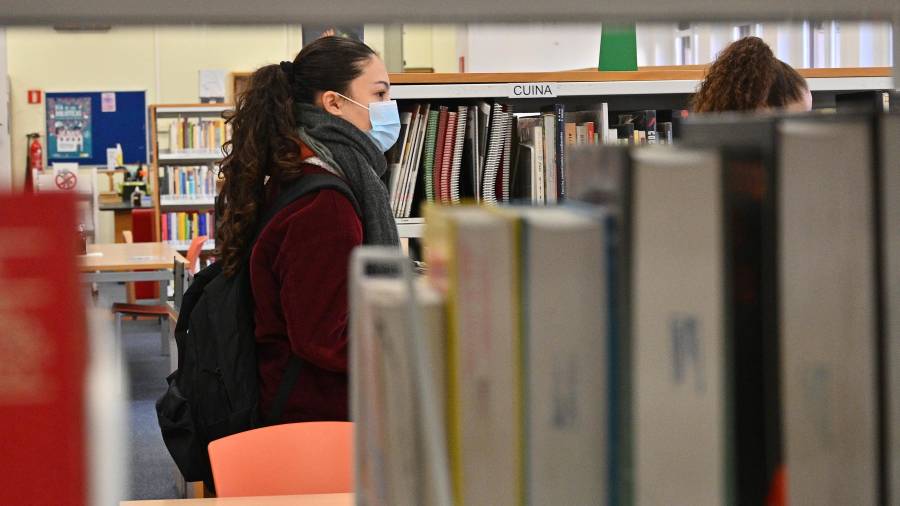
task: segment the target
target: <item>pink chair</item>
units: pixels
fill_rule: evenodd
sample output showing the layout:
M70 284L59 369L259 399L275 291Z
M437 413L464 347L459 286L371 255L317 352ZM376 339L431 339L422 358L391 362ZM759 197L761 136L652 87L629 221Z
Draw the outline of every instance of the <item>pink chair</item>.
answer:
M208 448L217 496L222 497L348 493L353 492L353 424L349 422L305 422L270 426L233 435L211 442Z

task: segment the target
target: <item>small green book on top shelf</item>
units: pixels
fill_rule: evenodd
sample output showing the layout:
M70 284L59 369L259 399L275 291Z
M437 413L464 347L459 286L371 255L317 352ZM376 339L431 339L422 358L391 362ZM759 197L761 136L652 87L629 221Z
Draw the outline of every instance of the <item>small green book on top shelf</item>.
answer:
M604 24L602 28L600 54L598 67L600 71L638 71L637 60L636 25L614 25Z

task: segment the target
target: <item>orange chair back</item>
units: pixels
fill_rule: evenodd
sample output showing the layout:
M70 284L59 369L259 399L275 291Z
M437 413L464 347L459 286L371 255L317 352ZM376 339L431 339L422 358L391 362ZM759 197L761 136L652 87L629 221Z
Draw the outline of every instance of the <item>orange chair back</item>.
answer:
M186 255L188 270L190 274L195 274L199 269L198 259L203 247L207 240L207 236L198 236L193 239L190 245Z
M349 422L305 422L270 426L233 435L211 442L208 448L217 496L222 497L348 493L353 492L353 424Z

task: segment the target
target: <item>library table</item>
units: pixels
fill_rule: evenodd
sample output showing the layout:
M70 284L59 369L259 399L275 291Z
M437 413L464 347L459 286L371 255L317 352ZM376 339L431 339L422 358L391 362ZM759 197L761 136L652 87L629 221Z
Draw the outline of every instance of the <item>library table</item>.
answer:
M154 281L160 283L160 305L167 304L168 283L174 280L174 269L176 261L186 264L186 259L173 247L165 243L142 243L91 244L87 246L87 254L77 256L82 282L86 284L149 281ZM165 354L168 350L169 344L167 325L164 324L161 333L161 346Z
M122 501L119 506L354 506L354 493L341 494L299 495L256 497L220 498L192 499L147 500L129 501Z

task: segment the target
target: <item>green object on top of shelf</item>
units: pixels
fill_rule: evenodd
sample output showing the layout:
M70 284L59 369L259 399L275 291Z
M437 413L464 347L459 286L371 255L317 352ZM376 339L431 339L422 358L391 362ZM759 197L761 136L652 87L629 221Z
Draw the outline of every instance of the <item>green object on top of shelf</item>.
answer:
M599 67L599 71L637 71L637 57L636 28L634 24L628 25L615 25L603 24L602 28Z

